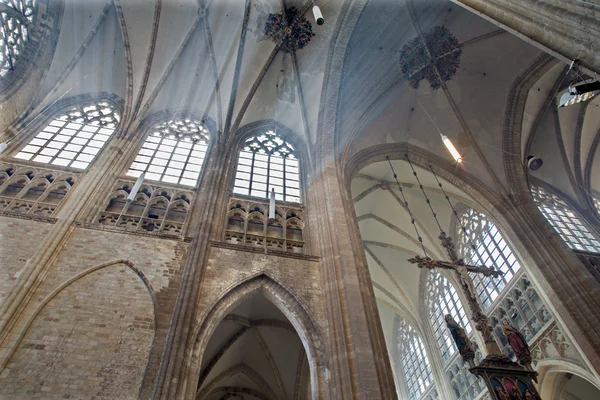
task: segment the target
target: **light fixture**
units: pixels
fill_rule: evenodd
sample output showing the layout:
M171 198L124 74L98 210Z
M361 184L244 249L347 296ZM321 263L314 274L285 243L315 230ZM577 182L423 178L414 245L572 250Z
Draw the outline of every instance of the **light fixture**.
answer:
M560 99L559 104L559 108L570 106L576 104L587 101L593 98L600 93L600 81L596 81L592 82L585 82L581 84L574 86L569 86L568 91L563 94Z
M573 85L569 85L568 91L561 95L559 102L558 108L566 107L583 102L588 101L596 96L600 93L600 82L596 78L584 79L579 72L579 69L574 59L569 66L568 74L570 72L573 76L577 76L581 81L580 83Z
M457 163L461 163L462 162L462 158L460 154L454 146L453 144L448 137L443 134L440 134L441 136L442 141Z
M129 203L133 202L145 178L145 172L142 172L142 173L138 178L135 183L126 201Z
M313 2L313 9L312 7L314 17L317 24L318 25L320 26L324 24L324 20L323 15L320 10L320 8L316 5L314 1Z
M2 153L8 146L10 142L6 141L7 142L0 143L0 153Z

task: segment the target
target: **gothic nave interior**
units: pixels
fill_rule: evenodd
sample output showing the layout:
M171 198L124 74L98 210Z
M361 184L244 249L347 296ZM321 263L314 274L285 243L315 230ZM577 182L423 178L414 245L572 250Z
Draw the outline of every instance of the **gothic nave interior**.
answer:
M600 0L0 0L0 399L172 399L245 400L356 399L449 400L600 400L600 103ZM524 380L477 374L489 359L515 366Z

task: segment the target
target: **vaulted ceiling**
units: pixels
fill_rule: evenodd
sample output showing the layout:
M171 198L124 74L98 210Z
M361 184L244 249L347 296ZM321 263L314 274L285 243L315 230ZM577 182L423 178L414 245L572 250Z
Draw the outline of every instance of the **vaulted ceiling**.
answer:
M290 128L314 150L324 125L333 123L338 158L342 164L360 152L375 145L408 143L452 161L440 138L441 132L454 141L464 159L460 168L500 195L509 189L503 161L503 136L511 88L528 68L540 61L543 52L448 0L318 0L326 22L322 27L315 24L310 9L313 1L299 0L119 0L66 0L61 28L52 64L29 109L32 116L61 99L80 94L110 92L125 100L124 121L135 126L148 116L168 109L192 109L215 122L216 134L229 139L240 128L254 121L273 119ZM577 188L600 190L595 158L600 130L600 99L557 111L554 100L574 78L565 75L565 65L553 61L543 76L532 86L525 104L520 157L524 160L529 153L543 158L546 164L532 175L545 180L577 200ZM377 299L392 311L415 316L419 305L420 270L403 260L421 251L387 164L378 162L361 169L353 179L351 190ZM205 361L213 358L232 334L246 326L252 327L233 344L202 383L203 387L221 375L224 385L257 388L251 371L274 369L265 362L260 337L276 340L294 335L286 328L258 326L248 320L283 318L272 305L256 299L256 311L244 309L225 319ZM281 13L284 8L296 7L311 22L314 35L305 47L288 53L264 34L269 13ZM393 162L419 222L427 250L437 257L444 256L437 242L438 229L406 162ZM450 228L450 211L429 172L419 170L445 230ZM322 119L328 80L334 75L341 75L340 91L335 93L335 121ZM298 363L275 358L287 396L295 396L291 377L298 373ZM474 200L454 186L445 184L453 202L475 205ZM276 392L283 386L267 374L260 377ZM384 326L391 327L393 314L382 313ZM299 340L290 350L300 354ZM215 392L213 398L236 394ZM277 355L285 349L270 349ZM224 373L234 367L236 374ZM351 13L357 17L348 22Z
M243 399L304 399L310 395L310 379L308 361L299 337L291 324L277 307L259 294L255 294L248 298L225 317L212 336L203 358L197 396L198 400Z
M277 119L313 147L325 121L321 121L328 80L332 75L341 74L334 132L341 162L372 145L390 143L409 143L451 160L440 139L440 131L453 140L464 158L463 169L500 194L508 189L502 157L502 135L510 89L516 79L544 53L448 0L407 0L393 1L331 0L318 2L327 22L317 27L310 10L313 1L297 0L171 0L165 1L65 0L58 42L50 68L32 101L28 118L33 118L48 105L77 94L112 92L125 100L124 121L134 127L149 115L169 109L191 109L213 121L218 135L228 137L250 122ZM594 112L600 100L587 106L589 118L580 124L576 107L559 111L560 129L568 165L574 174L591 175L594 163L587 157L594 154L599 119ZM537 149L536 144L553 147L552 141L538 140L549 133L545 126L552 122L546 99L553 98L557 80L564 78L564 65L556 64L530 92L524 124L523 149L550 155L555 149ZM312 26L313 38L303 47L289 53L265 34L269 13L282 13L285 8L287 14L294 6ZM354 10L358 17L348 22L347 14ZM559 176L550 167L545 170L552 176ZM26 112L22 103L15 106L22 113ZM335 56L339 47L343 58Z

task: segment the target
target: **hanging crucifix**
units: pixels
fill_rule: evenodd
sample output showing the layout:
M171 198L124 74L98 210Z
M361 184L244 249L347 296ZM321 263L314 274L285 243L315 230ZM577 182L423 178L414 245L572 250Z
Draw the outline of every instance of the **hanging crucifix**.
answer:
M490 393L495 400L517 399L530 400L541 400L533 383L538 374L530 368L531 357L518 358L522 365L512 361L504 356L495 340L487 317L483 311L476 292L470 273L481 274L487 277L494 278L502 276L502 272L498 271L491 267L468 265L457 255L453 241L443 230L438 220L435 212L420 180L409 158L405 154L405 159L409 163L416 180L440 230L439 238L443 247L447 253L450 261L437 260L428 256L417 227L415 218L410 210L402 189L389 157L387 159L403 199L405 208L409 214L420 244L424 253L424 257L418 255L407 260L411 263L416 264L419 268L451 270L457 277L472 314L472 319L475 324L475 328L480 331L485 343L488 354L484 360L477 366L473 361L475 353L473 346L463 329L453 319L449 314L445 316L447 324L463 358L470 366L470 372L484 379ZM454 214L458 219L458 214L432 168L430 167L435 178Z

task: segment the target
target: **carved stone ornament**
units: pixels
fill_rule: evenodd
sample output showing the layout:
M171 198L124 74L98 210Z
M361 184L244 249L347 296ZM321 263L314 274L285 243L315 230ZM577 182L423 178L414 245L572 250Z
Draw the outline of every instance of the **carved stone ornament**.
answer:
M266 35L275 43L281 43L281 50L287 53L292 53L306 46L314 35L311 24L304 16L300 14L296 7L293 6L286 9L285 13L269 14L264 30Z

